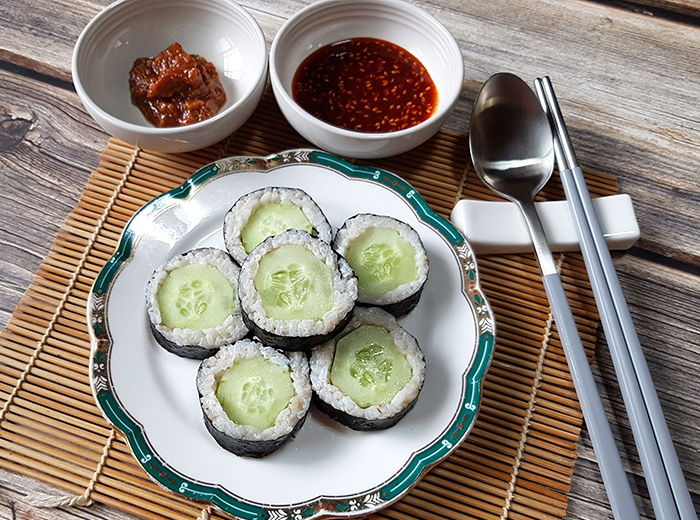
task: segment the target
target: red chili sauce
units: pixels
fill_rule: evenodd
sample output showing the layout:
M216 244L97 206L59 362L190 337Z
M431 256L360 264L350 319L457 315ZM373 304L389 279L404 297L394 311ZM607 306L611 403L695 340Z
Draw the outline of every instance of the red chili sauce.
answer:
M292 97L299 105L314 116L326 122L339 127L360 132L377 133L396 131L414 126L429 118L436 108L438 101L438 92L428 72L419 60L404 48L384 40L373 38L352 38L325 46L315 51L304 60L296 71L292 85Z
M158 127L171 127L187 125L202 121L216 115L226 101L226 95L214 65L203 57L186 53L179 43L174 43L153 58L137 58L129 74L129 82L132 102L138 107L149 122Z

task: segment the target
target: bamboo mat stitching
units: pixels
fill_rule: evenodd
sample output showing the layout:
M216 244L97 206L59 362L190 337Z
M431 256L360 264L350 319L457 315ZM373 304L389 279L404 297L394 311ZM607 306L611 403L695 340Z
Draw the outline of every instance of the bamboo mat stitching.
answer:
M465 170L462 174L455 198L453 203L453 207L460 201L463 196L464 187L465 187L468 174L468 170Z
M94 502L91 497L91 495L107 460L109 456L109 451L115 436L115 430L112 428L103 448L100 459L98 462L94 473L86 488L85 492L81 495L72 496L58 496L50 494L39 493L27 498L26 502L35 507L48 508L84 506L91 506Z
M138 156L139 149L135 148L129 162L126 166L125 174L122 178L108 202L94 230L88 239L88 243L78 264L72 274L71 277L44 333L37 343L37 345L3 407L0 411L0 423L2 422L13 401L41 353L48 337L54 329L57 320L62 312L76 282L79 274L85 262L102 226L117 198Z
M505 492L502 496L497 489L491 490L492 499L496 499L502 504L502 500L506 500L504 508L493 508L496 504L487 497L487 501L482 504L476 498L450 505L438 505L434 498L427 498L426 491L437 492L439 496L444 498L452 495L454 487L451 485L441 491L434 489L436 480L431 480L429 476L425 481L425 489L418 488L414 496L408 496L392 508L385 510L375 517L385 519L389 518L403 520L411 518L435 519L450 518L456 518L452 516L459 511L459 518L499 519L498 513L502 512L501 518L514 518L523 519L528 518L550 519L559 518L565 514L565 500L561 505L557 504L552 505L551 500L537 501L530 491L521 496L518 483L523 468L527 468L528 476L532 474L532 461L527 458L527 453L532 431L535 427L538 412L535 407L536 397L547 375L546 362L545 358L552 349L541 348L535 351L536 355L531 358L534 363L534 378L528 381L528 387L523 396L523 421L520 426L514 433L512 445L514 449L512 459L508 461L509 469L508 473L503 474L503 487L496 482L486 484L490 480L499 480L496 472L500 464L506 461L501 457L509 457L506 452L500 452L494 459L496 463L490 466L492 472L478 473L476 477L477 489L492 487L499 488ZM123 154L128 158L125 164L114 171L118 171L122 176L107 204L106 208L99 213L100 217L95 220L97 227L86 246L86 253L96 246L105 246L95 234L109 222L109 214L120 207L119 194L129 192L126 196L128 202L127 208L140 205L141 201L136 200L132 192L135 187L128 184L136 177L136 189L141 186L139 164L148 164L155 159L160 163L159 158L147 153L139 153L139 150L131 149L131 155ZM124 452L128 451L125 445L113 443L114 430L110 430L110 438L101 449L102 455L83 496L89 497L98 480L102 483L111 482L105 485L111 488L116 483L111 481L114 477L114 469L107 459L114 459L116 453L118 466L124 466ZM174 510L170 510L166 518L164 508L160 506L156 507L154 501L149 507L141 504L126 508L135 513L154 518L153 514L159 513L157 517L165 520L175 518L186 518L176 514ZM114 500L123 505L126 497L121 491L115 494L110 491L104 490L99 485L95 494L95 500L110 499L106 502L117 505ZM197 504L197 509L181 510L189 518L193 518L196 514L198 520L207 520L215 515L211 504L204 508ZM541 341L540 347L547 347L550 343L549 338L551 331L551 316L540 322L540 330L545 334L536 339L539 342L531 345L536 348ZM454 177L455 182L450 191L457 189L456 201L460 199L466 190L469 170L464 168L459 177ZM84 259L76 265L76 270L68 283L67 292L71 294L79 288L80 276L76 274L85 264ZM475 432L474 446L479 450L487 446L491 451L498 445L490 439L486 440L484 436L479 437ZM68 314L75 312L75 302L69 298L66 304L65 295L56 312L60 313L69 309ZM53 329L61 330L60 322L56 322L56 314L48 325L48 334ZM165 498L158 498L152 493L149 498L163 505ZM110 237L113 233L118 238L118 231L114 224L110 224ZM21 386L23 380L28 378L28 374L21 374L17 385ZM509 404L506 408L496 407L496 413L500 413L504 410L508 410L513 406ZM42 343L47 342L45 334L36 349L44 348ZM5 403L0 421L5 415L9 403ZM561 268L564 261L563 256L558 258L558 267ZM30 359L28 368L31 372L32 365L37 359ZM259 151L246 148L244 142L242 152ZM550 472L545 470L544 474L551 478L557 478ZM564 507L563 511L558 511L549 506ZM117 143L115 144L123 150L127 146ZM104 252L100 251L98 261L103 258ZM539 441L534 444L541 446L542 440L539 435ZM39 357L40 349L32 358ZM14 401L20 406L19 397ZM556 491L561 491L561 487L554 487ZM100 477L105 474L106 482ZM473 470L466 469L468 473L473 473ZM576 430L575 425L569 432ZM123 207L119 213L124 213ZM13 385L8 381L8 387ZM216 518L220 517L216 511ZM146 491L140 488L141 493ZM263 151L269 152L265 147ZM7 419L5 424L11 422ZM182 165L177 165L179 170ZM91 266L91 271L96 268ZM78 293L84 292L83 288ZM542 317L547 318L547 313ZM10 396L8 401L14 397ZM446 209L443 213L450 210Z
M552 332L553 318L551 310L547 317L543 333L542 346L538 359L532 389L528 403L527 413L518 445L517 454L507 492L506 500L499 520L506 520L509 515L515 493L516 484L526 445L535 404L537 394L543 374L545 360ZM564 254L559 254L556 264L557 271L560 272L565 256Z
M75 285L82 268L102 227L123 187L138 157L140 149L135 148L125 168L125 174L117 185L94 229L89 238L83 254L73 272L70 279L45 331L13 388L0 412L0 423L3 421L12 403L35 364L56 324L59 317L62 313ZM92 477L82 495L71 496L42 494L37 494L26 499L28 503L37 507L50 508L68 506L90 506L93 502L90 496L101 473L109 454L109 450L115 435L115 430L111 429Z

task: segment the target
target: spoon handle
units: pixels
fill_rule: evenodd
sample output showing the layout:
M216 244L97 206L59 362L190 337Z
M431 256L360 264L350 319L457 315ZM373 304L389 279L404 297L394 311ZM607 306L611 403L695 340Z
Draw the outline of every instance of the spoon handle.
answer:
M543 281L546 292L576 390L610 503L614 518L620 520L630 520L639 519L639 514L634 499L597 387L557 270L533 201L516 201L519 205L533 239L533 243L543 276Z

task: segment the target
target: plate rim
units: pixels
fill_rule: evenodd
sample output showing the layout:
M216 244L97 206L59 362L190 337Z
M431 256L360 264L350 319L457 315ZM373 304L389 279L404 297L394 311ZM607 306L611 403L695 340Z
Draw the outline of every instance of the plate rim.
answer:
M114 253L100 271L90 291L87 308L87 321L91 344L89 368L89 379L94 398L102 414L109 423L123 434L138 463L156 483L169 490L198 501L207 501L240 518L255 520L309 520L325 516L348 517L366 515L390 505L404 496L416 485L429 469L452 453L469 434L475 423L481 403L484 379L492 359L495 342L495 318L479 284L479 275L474 252L464 236L447 220L433 211L415 188L400 176L380 168L358 165L318 149L300 148L287 150L266 156L233 156L219 159L201 167L180 185L148 202L133 215L124 227ZM159 457L139 423L124 409L112 389L106 356L112 344L106 321L105 306L113 280L129 260L139 237L132 228L136 219L153 218L161 211L189 198L215 178L244 171L268 172L281 166L306 163L324 166L351 178L373 181L396 192L409 204L422 222L435 230L453 249L459 263L464 284L461 290L474 313L476 330L475 348L471 363L463 375L463 394L452 420L430 444L414 452L406 463L379 487L365 492L330 498L322 496L292 505L267 507L247 502L218 485L203 484L175 470Z

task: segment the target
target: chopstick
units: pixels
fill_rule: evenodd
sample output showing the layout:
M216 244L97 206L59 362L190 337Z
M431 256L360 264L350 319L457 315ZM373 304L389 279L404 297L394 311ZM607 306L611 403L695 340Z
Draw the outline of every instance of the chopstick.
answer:
M603 237L581 169L578 165L550 79L545 77L535 80L536 92L553 128L555 154L561 179L578 235L580 244L614 365L655 513L657 518L667 520L691 520L697 517L661 408L610 254Z

